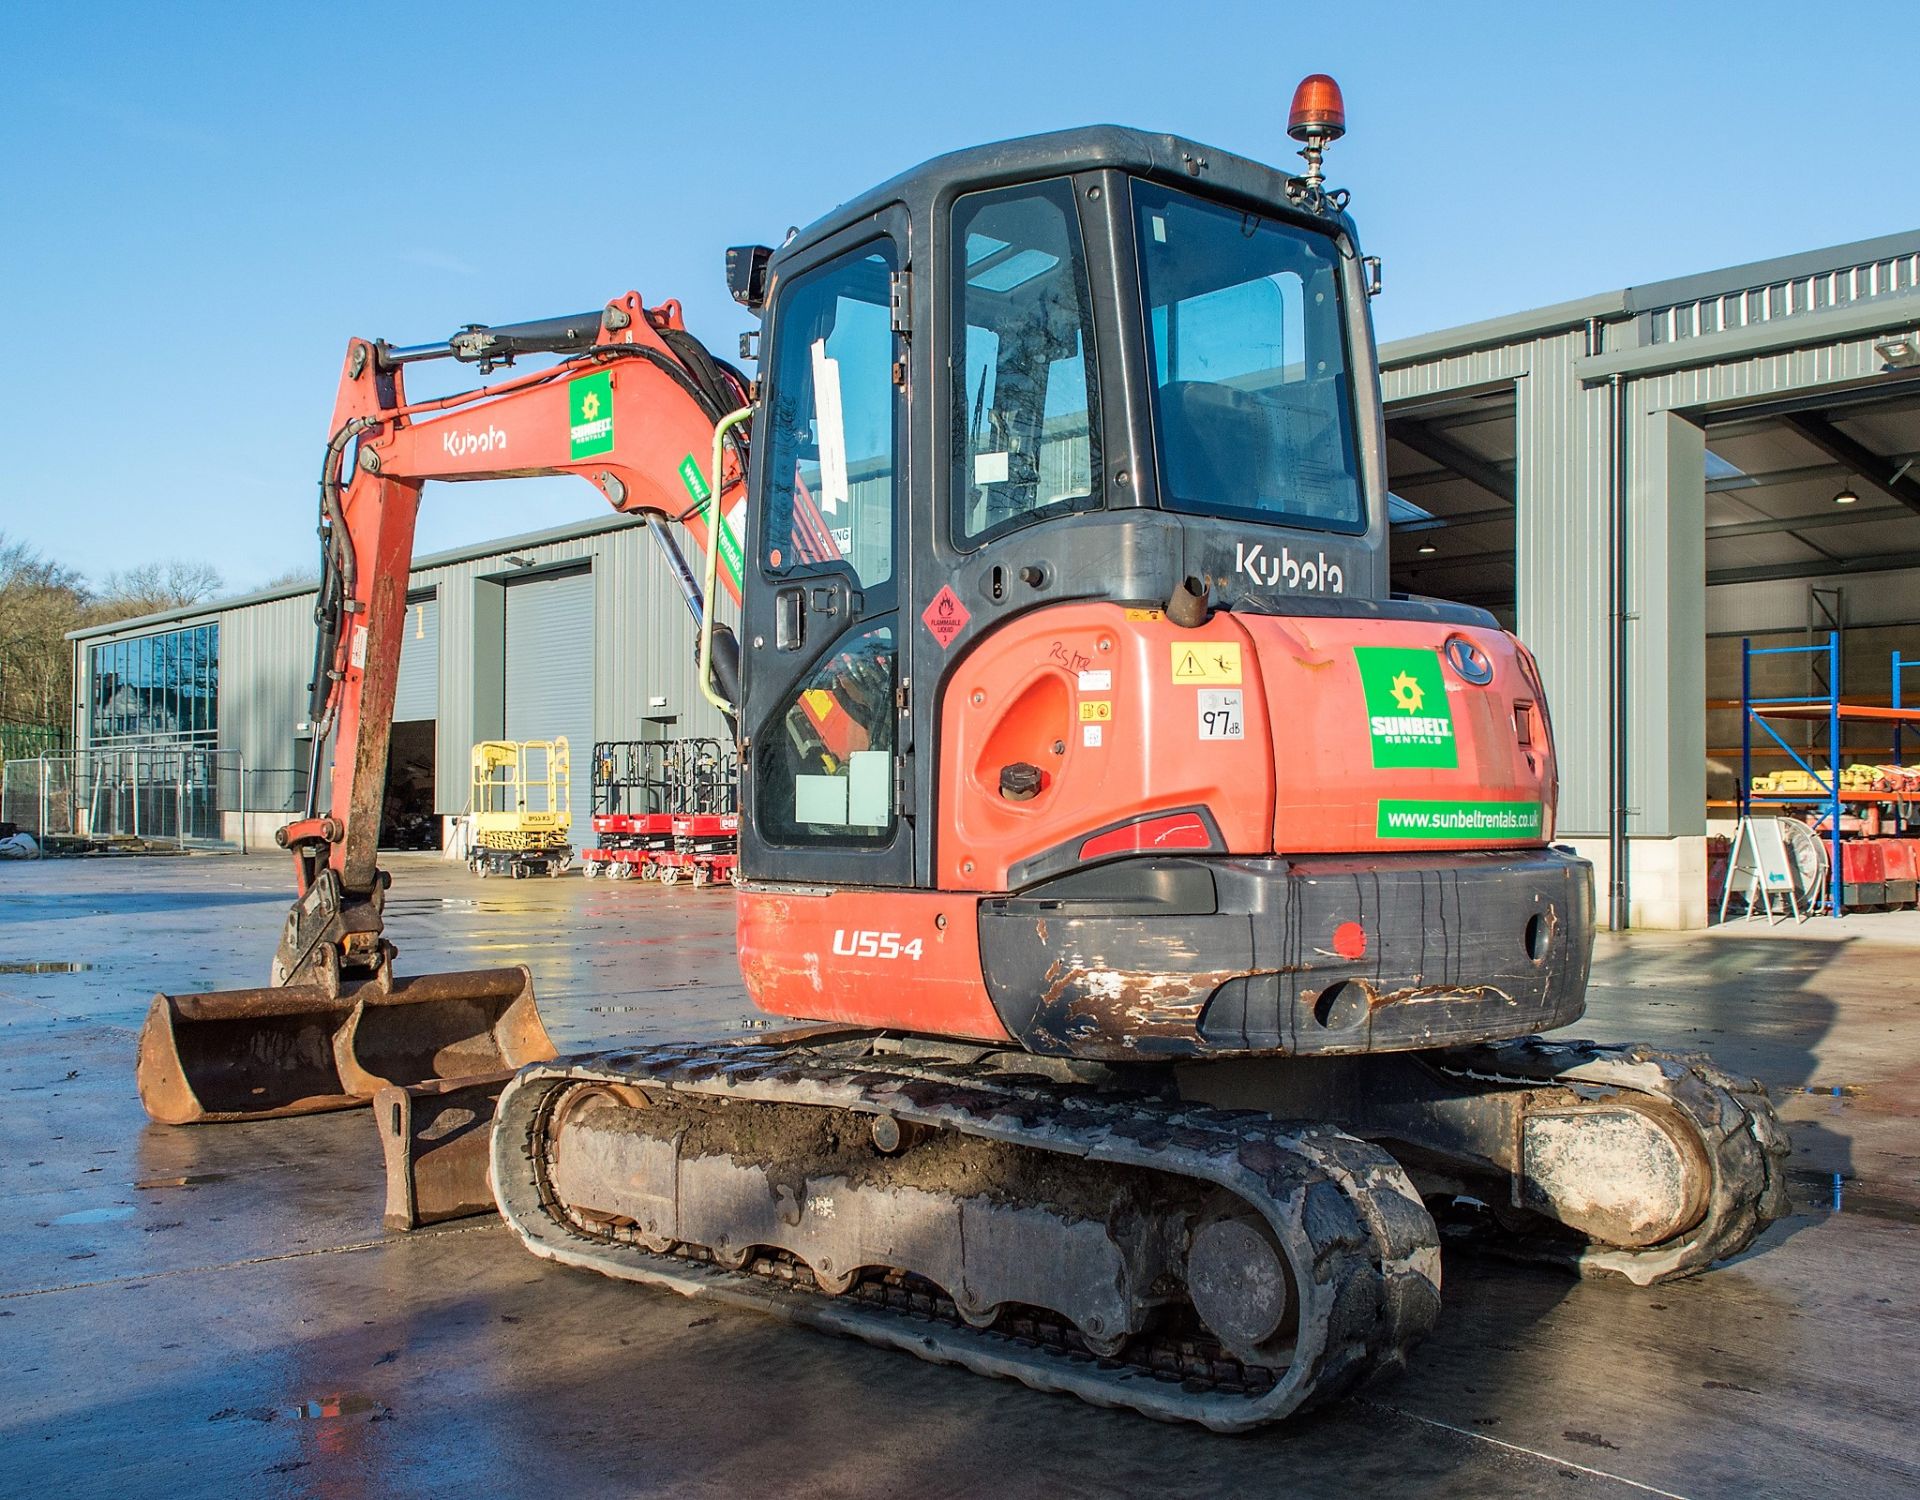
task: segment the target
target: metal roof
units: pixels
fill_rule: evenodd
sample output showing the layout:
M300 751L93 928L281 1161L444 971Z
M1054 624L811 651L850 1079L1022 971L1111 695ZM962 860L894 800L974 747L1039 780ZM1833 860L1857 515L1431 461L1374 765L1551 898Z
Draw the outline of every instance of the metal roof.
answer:
M1681 304L1703 301L1733 293L1901 257L1920 255L1920 228L1618 290L1392 341L1381 346L1379 358L1384 367L1419 363L1473 349L1528 341L1539 336L1579 326L1592 317L1608 323L1637 317ZM1609 357L1624 357L1627 351L1609 350Z
M645 524L641 516L615 513L607 517L572 523L484 543L455 548L414 559L409 575L571 540ZM67 633L68 640L89 639L172 623L203 619L230 610L303 596L315 592L315 582L286 585L85 628Z

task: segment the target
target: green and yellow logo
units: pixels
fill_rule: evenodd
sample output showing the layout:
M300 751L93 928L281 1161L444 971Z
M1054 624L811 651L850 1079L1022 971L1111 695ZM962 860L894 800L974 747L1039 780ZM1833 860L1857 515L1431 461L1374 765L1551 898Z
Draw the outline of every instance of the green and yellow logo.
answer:
M1379 768L1453 768L1458 765L1453 723L1438 653L1426 648L1354 647L1367 709L1374 767Z
M612 372L604 370L571 380L567 386L570 436L570 458L577 460L611 452L614 446L612 388Z

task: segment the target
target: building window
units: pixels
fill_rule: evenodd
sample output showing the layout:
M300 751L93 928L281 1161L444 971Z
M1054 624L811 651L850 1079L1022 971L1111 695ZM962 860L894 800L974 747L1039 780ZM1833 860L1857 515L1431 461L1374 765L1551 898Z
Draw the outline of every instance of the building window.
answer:
M100 643L89 649L87 710L88 742L93 747L120 745L182 745L212 748L217 745L218 624L205 624L159 634Z

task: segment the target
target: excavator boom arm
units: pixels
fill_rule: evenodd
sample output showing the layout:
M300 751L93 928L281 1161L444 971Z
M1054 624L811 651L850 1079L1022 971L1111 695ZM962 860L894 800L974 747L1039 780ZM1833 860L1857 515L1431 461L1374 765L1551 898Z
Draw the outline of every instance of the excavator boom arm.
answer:
M323 557L311 715L315 746L307 816L284 831L304 897L326 868L335 872L337 906L377 903L374 912L296 937L298 908L275 968L282 983L322 966L375 971L387 950L378 932L376 851L416 516L425 482L577 474L597 487L617 511L646 515L697 612L699 587L664 523L681 522L700 549L713 545L711 453L717 423L748 400L746 381L687 334L675 301L649 308L630 292L590 319L559 319L502 330L466 329L443 345L403 349L356 338L347 349L321 481ZM404 366L436 354L496 366L528 352L563 352L557 365L454 396L408 403ZM747 448L744 429L736 427L725 450L719 484L719 581L737 601ZM321 772L329 743L334 759L323 802Z

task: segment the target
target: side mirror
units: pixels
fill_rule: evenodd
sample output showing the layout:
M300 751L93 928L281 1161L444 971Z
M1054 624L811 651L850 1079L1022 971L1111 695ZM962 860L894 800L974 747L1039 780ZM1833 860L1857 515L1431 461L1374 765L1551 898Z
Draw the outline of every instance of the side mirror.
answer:
M771 248L763 245L729 247L726 253L726 268L729 291L736 301L757 313L765 304L767 269L772 253Z

